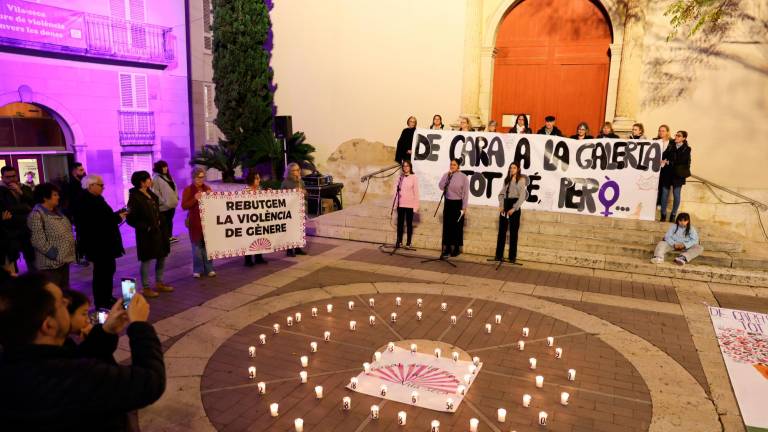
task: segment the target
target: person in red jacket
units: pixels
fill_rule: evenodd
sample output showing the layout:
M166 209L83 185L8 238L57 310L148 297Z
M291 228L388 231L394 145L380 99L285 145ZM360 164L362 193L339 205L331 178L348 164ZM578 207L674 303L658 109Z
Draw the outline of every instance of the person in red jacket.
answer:
M199 200L203 193L213 191L205 182L206 174L203 168L198 167L193 170L192 177L193 183L184 189L182 196L182 208L188 211L187 220L187 224L189 231L189 237L192 244L193 264L193 278L199 278L203 273L210 277L215 277L216 273L213 266L213 261L208 258L201 224L199 204Z

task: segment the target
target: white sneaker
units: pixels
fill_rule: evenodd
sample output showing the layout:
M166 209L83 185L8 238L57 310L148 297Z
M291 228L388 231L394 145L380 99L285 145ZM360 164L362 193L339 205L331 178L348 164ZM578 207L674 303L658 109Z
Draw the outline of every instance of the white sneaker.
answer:
M660 264L664 262L664 261L663 257L654 256L650 261L654 264Z
M201 276L201 274L199 273L193 273L192 276L194 278L200 278Z
M675 259L675 263L681 266L684 266L687 262L686 258L683 256L681 255L676 258Z
M216 272L214 271L212 271L207 274L208 277L214 277L216 276Z

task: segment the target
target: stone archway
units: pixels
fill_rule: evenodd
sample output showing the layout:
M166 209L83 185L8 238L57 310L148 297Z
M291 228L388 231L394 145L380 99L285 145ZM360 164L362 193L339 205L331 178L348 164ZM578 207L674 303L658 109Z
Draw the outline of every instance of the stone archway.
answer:
M25 85L20 87L17 91L4 93L0 94L0 106L16 102L21 102L35 105L48 111L59 124L64 134L67 149L74 152L76 160L81 161L85 166L86 155L85 153L87 145L83 131L75 115L66 106L55 99L41 93L35 92L29 87Z

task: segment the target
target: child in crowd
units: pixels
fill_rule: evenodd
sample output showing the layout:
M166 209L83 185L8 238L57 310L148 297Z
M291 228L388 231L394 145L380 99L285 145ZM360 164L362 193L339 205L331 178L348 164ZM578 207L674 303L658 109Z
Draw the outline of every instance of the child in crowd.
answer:
M76 337L80 340L84 340L93 328L93 324L89 316L90 302L89 298L84 294L78 291L70 290L64 291L64 296L69 302L67 308L70 315L70 337L65 344L71 346L77 345L72 337Z
M664 237L657 245L651 262L658 265L664 261L664 255L672 249L681 253L674 259L675 263L682 266L691 261L705 251L699 243L698 233L691 224L689 214L685 213L681 213L676 217L675 224L671 225Z
M110 363L115 363L113 355L118 343L118 335L128 323L126 311L122 306L122 300L118 300L108 313L106 320L103 324L93 322L89 314L91 303L88 297L79 291L67 290L62 293L69 303L67 307L70 317L70 336L63 345L73 350L83 357L99 358Z

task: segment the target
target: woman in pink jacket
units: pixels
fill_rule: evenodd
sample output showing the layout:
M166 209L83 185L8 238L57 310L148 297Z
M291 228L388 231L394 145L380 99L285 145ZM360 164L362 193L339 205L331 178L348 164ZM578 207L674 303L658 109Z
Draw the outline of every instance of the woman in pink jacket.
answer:
M407 226L407 242L404 249L413 250L411 245L413 230L413 218L414 212L417 212L419 207L419 197L418 180L413 171L412 166L410 161L405 160L402 163L400 176L396 183L395 196L397 207L397 235L396 248L402 247L402 240L405 223Z

